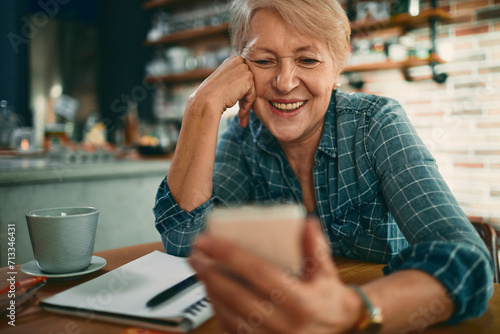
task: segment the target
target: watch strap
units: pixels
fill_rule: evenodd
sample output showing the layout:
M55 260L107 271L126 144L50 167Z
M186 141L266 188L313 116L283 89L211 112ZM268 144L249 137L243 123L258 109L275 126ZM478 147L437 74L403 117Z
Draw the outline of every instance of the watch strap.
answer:
M365 308L365 314L361 316L361 321L358 322L356 330L356 333L368 333L373 334L379 332L382 326L382 314L380 308L374 306L370 300L359 286L353 285L351 286L356 293L360 296L363 301Z

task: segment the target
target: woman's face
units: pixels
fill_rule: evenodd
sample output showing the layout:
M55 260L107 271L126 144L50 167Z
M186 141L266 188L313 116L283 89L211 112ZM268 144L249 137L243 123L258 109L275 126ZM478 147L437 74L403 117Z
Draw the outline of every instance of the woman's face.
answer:
M325 43L311 36L294 33L287 27L279 15L274 11L261 10L254 15L252 21L250 41L244 50L242 54L254 76L256 92L256 100L253 106L253 111L262 122L281 143L315 142L316 146L321 136L324 116L328 107L332 90L338 79L337 69Z

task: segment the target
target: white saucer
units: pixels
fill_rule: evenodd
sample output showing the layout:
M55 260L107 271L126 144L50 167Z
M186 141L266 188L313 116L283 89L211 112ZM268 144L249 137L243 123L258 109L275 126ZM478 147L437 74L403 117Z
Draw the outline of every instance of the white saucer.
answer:
M97 271L106 265L107 261L103 258L98 256L92 256L91 262L89 266L82 270L68 273L56 274L47 273L41 270L37 265L35 260L28 262L21 266L21 271L30 275L39 276L45 276L48 278L74 278Z

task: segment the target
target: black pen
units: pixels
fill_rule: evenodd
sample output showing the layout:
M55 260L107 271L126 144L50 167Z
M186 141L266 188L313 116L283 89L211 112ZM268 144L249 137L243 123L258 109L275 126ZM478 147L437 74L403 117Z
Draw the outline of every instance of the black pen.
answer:
M189 277L169 288L150 299L146 304L147 307L153 307L170 299L189 287L193 285L199 281L195 274Z

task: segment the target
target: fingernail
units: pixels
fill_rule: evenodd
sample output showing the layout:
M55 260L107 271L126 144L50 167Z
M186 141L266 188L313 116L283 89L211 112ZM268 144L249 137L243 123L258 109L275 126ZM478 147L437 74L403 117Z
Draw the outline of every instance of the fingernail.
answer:
M245 128L248 124L248 118L243 119L239 120L242 122L240 122L241 126Z

